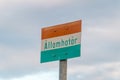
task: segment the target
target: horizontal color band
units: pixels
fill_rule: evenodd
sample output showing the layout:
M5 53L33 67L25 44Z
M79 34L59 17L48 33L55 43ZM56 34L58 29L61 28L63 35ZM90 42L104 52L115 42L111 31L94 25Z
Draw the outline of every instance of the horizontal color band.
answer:
M82 24L81 20L73 22L72 22L58 25L44 28L42 28L42 39L44 39L56 37L70 34L77 33L77 32L81 32L81 22Z
M64 48L56 49L52 50L44 51L41 52L41 63L53 61L65 59L77 57L78 57L82 54L80 54L81 50L81 45L77 45L73 46Z
M43 51L55 49L66 47L71 46L77 45L81 43L81 32L79 32L77 33L71 34L58 37L51 38L45 39L42 40L41 47L41 51Z

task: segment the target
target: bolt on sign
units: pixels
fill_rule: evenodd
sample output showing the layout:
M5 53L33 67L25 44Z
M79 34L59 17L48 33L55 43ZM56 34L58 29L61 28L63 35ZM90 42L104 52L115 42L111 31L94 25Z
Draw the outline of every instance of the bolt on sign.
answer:
M82 24L81 20L77 21L76 21L68 23L52 26L50 27L42 28L42 34L41 39L42 37L41 46L41 63L53 61L67 59L77 57L78 57L82 54L80 54L81 50L81 22Z

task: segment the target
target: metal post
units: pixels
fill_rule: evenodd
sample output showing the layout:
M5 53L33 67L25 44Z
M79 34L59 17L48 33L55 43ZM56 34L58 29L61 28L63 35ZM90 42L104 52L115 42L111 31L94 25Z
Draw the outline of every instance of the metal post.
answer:
M67 59L63 60L60 60L59 67L59 80L67 80Z

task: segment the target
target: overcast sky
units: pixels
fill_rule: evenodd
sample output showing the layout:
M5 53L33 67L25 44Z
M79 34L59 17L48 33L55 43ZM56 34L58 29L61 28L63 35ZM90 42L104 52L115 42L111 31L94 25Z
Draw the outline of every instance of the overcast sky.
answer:
M0 0L0 80L59 80L59 63L58 61L42 64L40 62L40 47L41 41L40 37L41 33L41 28L48 26L64 23L78 20L82 20L82 40L81 57L68 60L68 80L120 80L120 0Z

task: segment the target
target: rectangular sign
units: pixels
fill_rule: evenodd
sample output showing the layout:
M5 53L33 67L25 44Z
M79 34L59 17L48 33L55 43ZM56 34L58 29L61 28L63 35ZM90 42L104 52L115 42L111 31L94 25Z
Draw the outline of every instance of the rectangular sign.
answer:
M41 46L41 63L53 61L66 59L71 58L78 57L80 56L81 40L81 20L73 22L72 22L58 25L45 28L42 28L42 35L41 39L42 37Z

